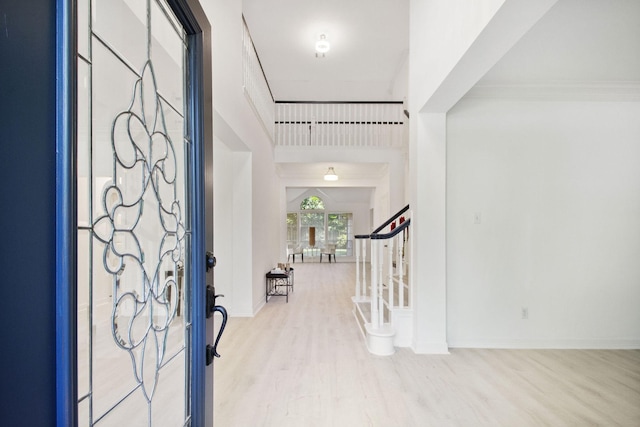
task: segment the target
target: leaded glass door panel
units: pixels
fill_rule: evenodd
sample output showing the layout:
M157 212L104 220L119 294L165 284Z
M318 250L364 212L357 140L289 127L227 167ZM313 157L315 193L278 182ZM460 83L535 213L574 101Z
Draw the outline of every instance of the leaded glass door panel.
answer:
M78 386L78 425L112 426L174 426L191 425L192 319L191 300L194 233L190 219L194 203L192 187L201 176L194 174L189 104L188 36L169 5L162 0L79 0L78 5Z

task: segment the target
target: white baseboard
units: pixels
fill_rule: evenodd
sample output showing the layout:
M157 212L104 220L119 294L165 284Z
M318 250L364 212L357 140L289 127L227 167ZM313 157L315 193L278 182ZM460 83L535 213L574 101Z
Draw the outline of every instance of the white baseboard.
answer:
M256 315L266 304L266 302L263 296L258 304L253 307L253 313L244 317L252 317Z
M635 350L640 349L640 340L636 340L632 339L628 340L613 340L609 339L597 340L576 340L572 339L564 340L488 340L462 340L449 342L450 348L476 348L499 349L568 349L619 350Z
M253 317L256 315L252 312L246 311L230 311L229 313L229 317L244 317L248 318Z
M414 342L412 346L412 350L417 354L449 354L449 347L446 341L444 342L430 342L418 343Z

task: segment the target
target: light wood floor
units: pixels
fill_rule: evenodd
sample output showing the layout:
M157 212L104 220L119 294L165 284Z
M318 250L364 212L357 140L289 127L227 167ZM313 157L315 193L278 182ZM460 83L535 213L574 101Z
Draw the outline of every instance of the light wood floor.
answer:
M351 311L351 299L355 274L353 264L295 263L295 291L286 303L284 298L274 298L253 318L231 318L219 347L220 358L215 361L214 425L221 427L293 426L298 427L325 426L400 426L640 426L640 351L524 350L451 349L451 355L416 355L409 349L398 349L394 356L378 357L368 354Z

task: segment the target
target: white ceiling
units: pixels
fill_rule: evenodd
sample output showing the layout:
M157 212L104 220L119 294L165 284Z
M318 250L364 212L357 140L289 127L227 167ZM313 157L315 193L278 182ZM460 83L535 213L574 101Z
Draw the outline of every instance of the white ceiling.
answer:
M640 0L560 0L484 77L479 84L560 83L640 82Z
M355 187L342 185L343 181L377 179L382 177L389 167L383 163L355 163L337 162L299 163L277 163L276 168L279 176L288 182L287 191L287 201L292 201L310 189L318 196L330 199L335 203L343 204L356 203L369 203L374 186L363 186ZM296 182L303 183L314 181L320 181L327 172L329 167L333 167L335 172L339 177L339 182L325 186L321 184L312 186L291 184Z
M409 46L409 0L243 0L243 11L275 100L333 101L390 100L389 88L399 79L407 79L399 71L407 59ZM534 82L640 82L640 0L561 0L495 65L479 83L484 84ZM325 32L333 45L327 57L318 59L314 54L314 43L321 32Z
M340 180L357 180L369 178L381 178L387 170L387 165L383 163L351 163L337 162L299 163L295 163L277 163L276 168L280 177L291 180L299 180L311 178L318 179L322 178L327 171L329 167L333 167Z
M336 101L399 100L390 98L390 89L401 79L407 79L399 73L408 56L409 40L409 0L244 0L243 11L275 100ZM612 83L619 82L640 84L640 0L560 0L480 81L478 85L537 83ZM280 175L289 178L309 179L324 174L329 164L289 163L278 165ZM379 165L333 164L341 177L378 177L382 172ZM326 58L315 58L314 44L319 34L325 32L332 45Z
M398 78L407 78L399 75L399 70L408 58L409 36L409 0L243 0L243 12L275 100L336 101L383 101L390 100L401 101L402 97L393 100L390 90ZM315 43L321 33L325 33L331 44L330 52L323 58L315 58Z
M333 205L340 204L370 203L372 194L375 188L371 187L359 187L357 188L351 187L288 187L286 192L287 202L291 202L295 200L306 193L306 195L316 195L326 201L331 201Z
M406 94L392 96L393 86L406 86L407 75L402 75L401 70L408 60L409 34L409 0L243 0L243 13L275 100L288 101L402 101ZM279 176L291 182L317 179L325 174L328 167L333 165L341 181L370 179L377 180L387 171L386 165L379 163L278 163L277 168ZM371 188L326 187L326 191L336 200L368 202ZM315 43L320 33L326 33L332 48L324 58L315 58Z

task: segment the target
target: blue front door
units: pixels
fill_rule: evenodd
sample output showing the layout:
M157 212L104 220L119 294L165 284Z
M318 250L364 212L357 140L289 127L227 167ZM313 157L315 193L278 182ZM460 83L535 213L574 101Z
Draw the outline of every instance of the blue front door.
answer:
M205 249L213 237L203 218L210 216L212 194L204 192L205 174L211 174L212 158L206 155L206 106L203 100L207 79L200 67L209 55L204 54L206 30L186 2L158 0L79 0L78 5L77 38L77 195L76 199L77 289L76 415L79 426L156 426L211 425L212 414L207 415L205 402L212 402L211 369L204 368L207 325L205 314Z

